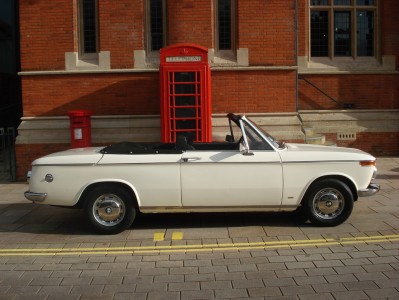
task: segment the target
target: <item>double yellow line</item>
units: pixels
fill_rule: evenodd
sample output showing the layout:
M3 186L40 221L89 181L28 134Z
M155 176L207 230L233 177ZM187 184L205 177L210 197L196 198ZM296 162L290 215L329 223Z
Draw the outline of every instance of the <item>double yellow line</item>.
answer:
M351 237L335 239L320 239L308 240L276 241L239 243L206 244L186 245L164 245L142 246L130 247L126 246L122 247L80 248L72 247L74 248L36 248L0 249L0 256L60 256L83 255L125 255L142 254L165 253L204 252L228 251L235 250L244 251L268 249L295 248L318 247L340 245L369 244L395 242L399 241L399 235L383 235L379 236L357 237Z

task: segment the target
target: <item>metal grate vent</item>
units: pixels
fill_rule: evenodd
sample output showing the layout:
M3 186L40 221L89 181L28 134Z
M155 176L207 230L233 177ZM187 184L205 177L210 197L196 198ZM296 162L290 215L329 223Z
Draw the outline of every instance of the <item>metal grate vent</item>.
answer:
M337 140L356 140L356 133L354 132L346 132L342 133L337 133Z

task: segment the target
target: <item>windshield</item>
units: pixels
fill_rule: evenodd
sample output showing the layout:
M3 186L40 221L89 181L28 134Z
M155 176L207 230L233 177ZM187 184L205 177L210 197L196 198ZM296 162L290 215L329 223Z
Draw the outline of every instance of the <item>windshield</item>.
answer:
M284 143L279 141L273 137L271 135L261 128L255 125L255 122L248 118L247 118L252 124L269 142L270 143L276 148L284 148Z
M230 122L230 129L233 140L238 141L244 141L244 137L241 131L244 130L244 134L250 150L272 150L274 146L274 148L281 149L285 148L284 143L279 141L273 137L261 128L255 125L255 122L245 117L241 118L235 116L230 119L234 122ZM242 130L239 124L242 123Z

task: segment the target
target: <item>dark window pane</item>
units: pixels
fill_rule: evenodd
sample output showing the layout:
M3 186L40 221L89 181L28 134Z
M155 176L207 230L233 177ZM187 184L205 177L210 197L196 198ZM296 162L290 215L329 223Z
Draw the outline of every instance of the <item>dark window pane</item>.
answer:
M342 5L347 6L351 5L351 0L334 0L334 5Z
M371 5L375 5L375 1L373 0L357 0L356 3L358 5L368 6Z
M176 129L196 129L196 121L194 120L180 120L176 121Z
M175 76L174 81L177 82L195 82L196 73L194 72L175 72L174 75Z
M312 11L311 14L311 56L316 57L323 57L329 55L328 51L329 45L329 15L327 11Z
M96 26L97 28L96 11L96 0L82 0L82 4L83 32L82 31L83 37L83 53L97 53L97 31Z
M357 56L374 56L374 13L370 11L357 11Z
M175 101L174 105L179 106L195 106L196 104L196 97L194 96L175 96Z
M311 0L310 5L317 6L324 5L328 5L328 0Z
M176 113L176 117L179 118L195 118L196 116L196 112L195 108L177 108L175 109Z
M195 85L193 84L176 84L175 87L175 93L176 95L189 94L195 94Z
M232 31L232 26L231 13L232 11L231 0L218 0L218 38L219 38L218 42L218 46L219 50L227 50L232 49L232 41L231 37Z
M174 92L176 95L189 94L195 94L196 90L196 72L175 72L173 73L174 77ZM195 97L194 100L195 102ZM178 104L181 105L183 104Z
M334 37L335 51L335 56L351 56L351 12L347 11L334 11L334 29L335 33Z
M163 47L163 9L162 0L150 0L150 19L151 51L157 51Z

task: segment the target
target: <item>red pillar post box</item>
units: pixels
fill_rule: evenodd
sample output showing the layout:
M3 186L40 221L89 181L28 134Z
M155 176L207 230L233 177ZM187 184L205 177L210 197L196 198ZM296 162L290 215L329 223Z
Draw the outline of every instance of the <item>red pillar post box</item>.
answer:
M71 148L76 148L91 147L91 120L92 112L87 110L75 110L67 112L70 119L71 141Z
M182 135L186 136L188 140L199 142L211 142L212 138L211 109L211 91L210 68L208 61L208 49L194 44L177 44L161 49L160 54L161 113L161 133L163 142L175 142L178 135Z

